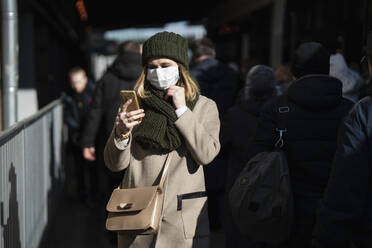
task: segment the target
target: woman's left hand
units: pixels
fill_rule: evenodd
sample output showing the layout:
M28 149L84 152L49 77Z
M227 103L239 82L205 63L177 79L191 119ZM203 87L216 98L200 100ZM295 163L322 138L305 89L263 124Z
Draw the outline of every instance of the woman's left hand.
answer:
M170 97L172 97L173 103L175 108L178 109L182 107L186 106L185 93L185 91L183 87L177 86L173 85L175 86L170 86L165 92L165 100L166 100Z

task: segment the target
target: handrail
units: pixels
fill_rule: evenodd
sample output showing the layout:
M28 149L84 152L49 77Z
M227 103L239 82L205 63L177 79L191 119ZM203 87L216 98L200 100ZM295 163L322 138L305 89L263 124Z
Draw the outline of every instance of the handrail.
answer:
M0 248L7 247L39 247L44 234L45 234L48 222L55 216L64 183L64 155L65 141L63 117L64 112L62 98L53 101L36 113L25 119L16 123L4 131L0 133L0 186L1 190L0 199L0 213L1 217L0 233L6 233L6 235L0 235Z
M22 130L27 127L31 125L36 121L38 120L46 114L52 109L54 108L61 103L62 103L62 99L60 98L53 101L41 109L36 113L18 122L11 126L7 129L2 131L0 131L0 146L7 142L10 139L16 135Z

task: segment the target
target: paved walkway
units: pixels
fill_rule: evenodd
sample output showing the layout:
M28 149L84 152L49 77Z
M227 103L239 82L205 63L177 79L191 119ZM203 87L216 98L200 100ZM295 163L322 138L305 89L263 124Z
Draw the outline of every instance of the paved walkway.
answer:
M40 248L90 248L116 248L115 234L105 231L105 214L99 206L89 206L80 202L75 199L65 197L61 202L58 210L57 208L58 215L52 222L43 243ZM210 247L217 248L224 248L224 237L223 233L212 233L211 238L211 243Z
M84 247L95 248L100 248L104 247L111 248L116 248L115 242L115 236L105 230L104 225L105 217L99 206L89 206L74 199L68 198L67 197L62 200L61 206L57 210L58 214L52 222L50 226L45 239L40 248L80 248Z

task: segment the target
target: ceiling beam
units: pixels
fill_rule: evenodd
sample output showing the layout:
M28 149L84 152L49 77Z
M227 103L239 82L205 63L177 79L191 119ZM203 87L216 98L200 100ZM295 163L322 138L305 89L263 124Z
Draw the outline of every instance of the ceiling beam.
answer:
M211 14L208 22L210 27L217 27L223 24L226 24L240 19L249 16L253 12L258 9L262 8L270 4L275 0L230 0L219 4Z

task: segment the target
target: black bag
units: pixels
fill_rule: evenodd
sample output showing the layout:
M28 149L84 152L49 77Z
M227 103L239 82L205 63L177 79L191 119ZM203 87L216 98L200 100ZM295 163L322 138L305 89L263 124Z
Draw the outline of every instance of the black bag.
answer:
M291 228L293 220L293 198L291 188L287 161L284 153L281 149L284 145L283 135L286 131L286 121L285 114L289 112L289 107L285 106L278 109L279 123L277 130L279 133L279 140L276 142L274 151L270 152L263 152L250 159L238 177L229 193L229 201L231 208L233 219L238 228L241 233L246 235L251 239L255 241L260 241L271 244L278 244L288 240L291 233Z

